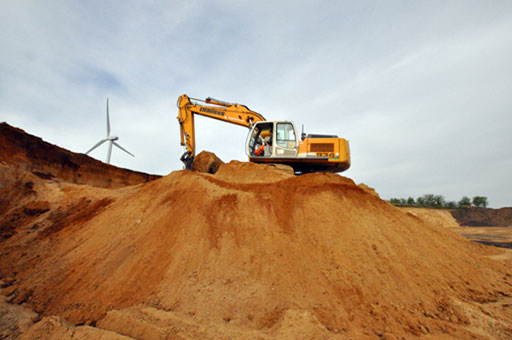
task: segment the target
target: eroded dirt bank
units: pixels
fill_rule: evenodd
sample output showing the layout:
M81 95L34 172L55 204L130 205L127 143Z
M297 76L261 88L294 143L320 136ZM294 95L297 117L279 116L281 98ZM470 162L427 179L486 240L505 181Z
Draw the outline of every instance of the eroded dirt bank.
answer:
M473 208L452 210L440 209L416 208L402 207L401 210L412 214L424 220L428 223L442 227L446 227L472 241L482 244L494 246L507 249L512 249L512 220L509 219L508 213L512 208L490 209ZM473 222L467 223L469 221Z
M29 134L4 122L0 124L0 161L12 167L21 168L43 179L51 179L78 184L86 184L99 187L116 188L150 181L161 176L151 175L126 169L122 169L99 161L80 153L75 153L46 142L40 138Z
M512 227L512 207L508 207L506 208L495 209L485 208L465 208L453 210L451 213L455 217L461 226L474 226L481 227L479 226L494 227Z

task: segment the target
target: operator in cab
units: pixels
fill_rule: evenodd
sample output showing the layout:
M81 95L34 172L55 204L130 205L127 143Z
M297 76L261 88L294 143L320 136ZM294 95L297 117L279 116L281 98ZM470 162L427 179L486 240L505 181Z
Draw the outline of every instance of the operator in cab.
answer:
M263 139L263 142L260 147L257 148L254 152L256 156L267 156L269 155L265 155L265 147L267 146L271 147L272 145L272 132L273 131L265 130L261 132L260 137L264 138Z

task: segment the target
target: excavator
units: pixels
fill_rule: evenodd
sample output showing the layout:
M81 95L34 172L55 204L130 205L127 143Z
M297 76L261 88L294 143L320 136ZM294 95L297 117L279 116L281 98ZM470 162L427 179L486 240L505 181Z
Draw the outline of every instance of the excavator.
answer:
M193 165L195 154L195 138L194 115L198 115L245 127L250 129L247 137L245 149L250 162L259 163L275 163L291 166L296 174L301 174L313 172L331 172L335 173L347 170L350 166L350 153L348 141L335 135L306 134L302 131L300 141L293 121L268 121L260 114L241 104L230 103L208 97L204 100L189 97L184 93L178 99L177 104L179 111L177 118L180 126L181 145L187 148L180 159L185 165L185 169L190 169Z

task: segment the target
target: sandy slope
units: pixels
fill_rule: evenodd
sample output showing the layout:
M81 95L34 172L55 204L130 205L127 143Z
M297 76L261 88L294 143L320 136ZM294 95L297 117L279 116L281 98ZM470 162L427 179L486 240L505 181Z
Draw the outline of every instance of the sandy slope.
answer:
M141 319L142 310L121 310L139 304L173 314L163 317L171 330L174 321L177 334L185 338L211 334L214 339L225 333L227 337L243 339L246 331L264 338L277 337L290 313L302 315L330 338L374 337L387 332L394 335L447 333L469 338L468 324L475 315L479 319L481 305L511 294L509 268L484 256L499 252L471 243L445 229L427 224L360 189L350 180L336 175L316 174L295 177L266 166L232 162L222 166L217 175L179 171L144 185L115 190L96 189L88 186L69 186L58 190L64 191L62 198L38 218L40 228L13 236L3 243L11 251L2 254L2 272L8 275L15 271L17 294L44 315L58 314L76 324L91 323L120 332L125 331L125 319ZM493 336L504 339L511 334L507 318L498 310L492 312ZM254 177L268 179L255 183L243 183L249 172ZM209 327L210 331L202 331L193 325ZM105 314L114 308L122 311Z
M472 243L446 228L392 206L366 188L356 186L350 179L332 174L310 174L297 177L284 169L265 165L232 162L220 166L215 174L178 171L153 181L117 189L107 189L42 178L22 169L3 164L4 175L0 194L16 193L0 220L0 273L5 283L3 292L10 302L32 307L43 319L23 335L29 338L34 334L43 339L79 339L82 335L106 339L121 339L121 335L137 339L437 339L512 339L512 268L509 262L500 259L501 250Z
M461 227L457 221L453 216L450 210L442 209L416 208L404 207L400 207L401 210L416 216L422 219L427 223L441 227Z
M67 182L79 184L86 184L99 187L116 188L147 182L160 177L117 167L101 162L85 155L69 151L44 141L40 137L33 136L20 129L11 126L4 122L0 124L0 162L15 168L20 168L41 178L49 180L55 179L61 182Z

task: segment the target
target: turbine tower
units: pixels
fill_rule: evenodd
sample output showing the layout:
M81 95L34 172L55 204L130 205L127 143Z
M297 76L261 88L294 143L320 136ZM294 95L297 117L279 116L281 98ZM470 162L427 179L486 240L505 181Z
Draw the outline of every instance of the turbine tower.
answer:
M102 144L108 141L109 143L106 161L106 163L110 164L112 150L112 146L114 145L125 152L134 157L136 157L134 155L122 147L117 143L116 142L119 138L120 137L110 135L111 129L110 130L109 108L109 101L107 97L107 108L106 106L107 114L107 136L106 138L101 140L85 153L86 155L98 147Z

